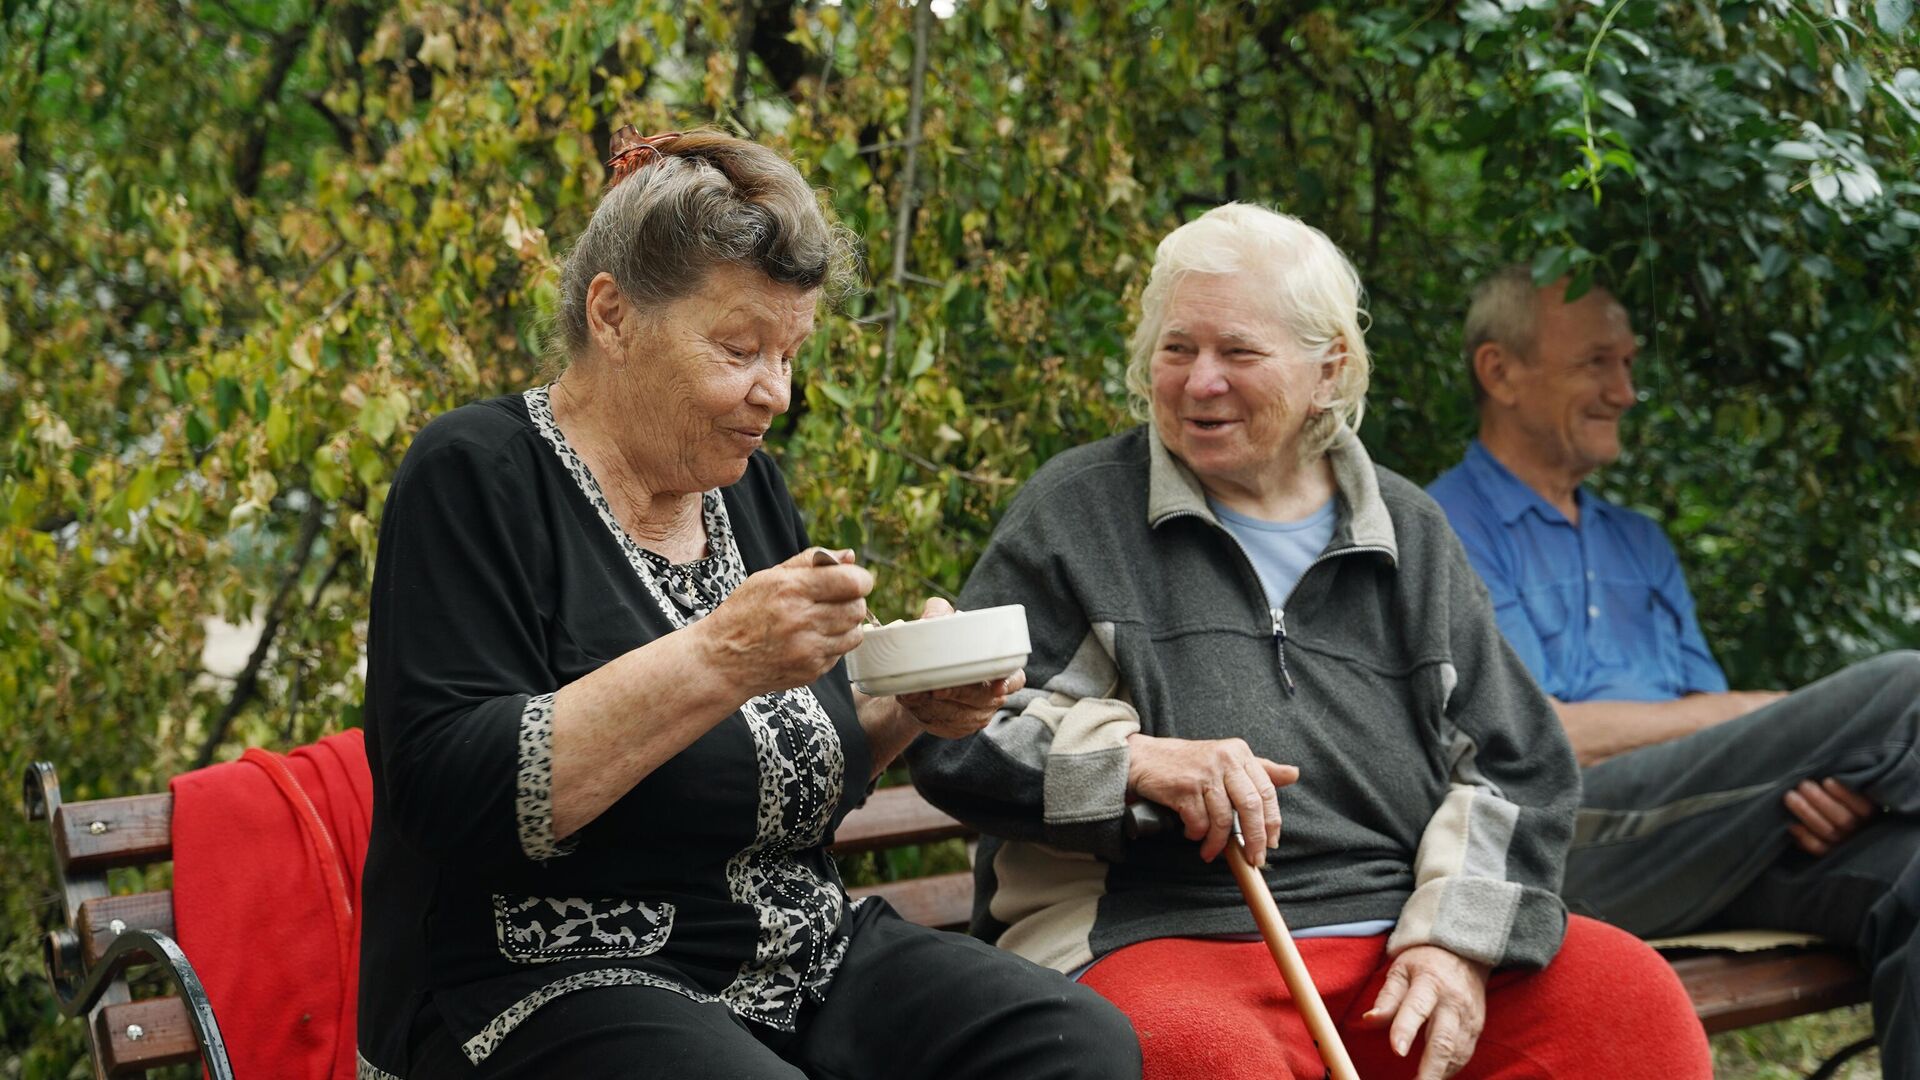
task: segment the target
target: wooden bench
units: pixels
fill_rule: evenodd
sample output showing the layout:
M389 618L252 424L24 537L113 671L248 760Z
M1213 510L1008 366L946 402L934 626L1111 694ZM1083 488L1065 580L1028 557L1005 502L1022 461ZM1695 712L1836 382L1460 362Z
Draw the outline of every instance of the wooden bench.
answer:
M27 769L25 798L29 819L48 821L66 923L47 933L43 952L49 979L65 1015L84 1016L96 1073L101 1080L204 1059L214 1080L230 1077L213 1014L185 957L173 942L172 895L166 890L112 896L106 874L114 868L151 865L171 859L172 796L162 794L62 803L54 768L43 761ZM1757 953L1689 953L1669 958L1709 1034L1862 1002L1868 994L1864 974L1848 957L1828 949L1783 949ZM838 856L855 856L953 840L971 841L973 831L928 804L910 786L881 790L842 824L832 850ZM851 889L854 896L882 895L908 920L939 928L962 929L971 917L972 872L960 870ZM174 995L134 1001L126 979L127 968L142 962L159 963L174 979ZM1860 1048L1855 1045L1822 1067L1817 1077Z

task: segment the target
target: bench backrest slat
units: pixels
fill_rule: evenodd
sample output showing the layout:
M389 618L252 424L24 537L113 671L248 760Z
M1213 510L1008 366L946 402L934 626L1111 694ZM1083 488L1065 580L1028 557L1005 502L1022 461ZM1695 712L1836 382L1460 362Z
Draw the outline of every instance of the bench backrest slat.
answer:
M176 937L170 889L151 892L111 896L82 902L75 925L86 965L90 968L100 960L122 929L156 930ZM117 921L122 925L117 930L113 924Z
M864 805L848 816L836 832L831 851L836 854L854 854L975 835L973 830L926 802L914 788L904 786L879 790Z
M109 1077L139 1075L150 1069L199 1062L200 1048L185 1004L179 997L165 997L105 1006L96 1017L96 1042L101 1070Z
M171 859L172 794L161 794L94 800L63 804L54 811L53 832L56 854L69 875L101 871L109 868L139 865Z

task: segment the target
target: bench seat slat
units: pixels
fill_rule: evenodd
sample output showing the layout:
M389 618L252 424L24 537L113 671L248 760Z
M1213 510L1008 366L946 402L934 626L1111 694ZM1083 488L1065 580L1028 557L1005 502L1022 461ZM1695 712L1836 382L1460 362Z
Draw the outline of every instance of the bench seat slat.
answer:
M55 810L53 826L56 854L70 875L170 860L173 800L170 793L66 803Z
M1863 1002L1869 997L1864 971L1849 957L1828 949L1781 949L1755 953L1731 954L1714 953L1668 957L1689 995L1706 1031L1710 1034Z
M853 897L877 896L885 899L908 921L941 929L964 929L972 915L973 874L965 871L849 889Z

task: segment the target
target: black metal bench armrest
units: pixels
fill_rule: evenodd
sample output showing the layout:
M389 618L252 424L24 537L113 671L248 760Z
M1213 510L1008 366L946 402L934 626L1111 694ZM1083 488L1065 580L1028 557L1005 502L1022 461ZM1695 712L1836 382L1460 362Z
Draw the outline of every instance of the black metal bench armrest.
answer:
M130 967L151 961L165 967L177 985L201 1048L209 1080L235 1080L216 1018L201 981L179 944L166 933L142 929L128 929L121 932L77 985L69 980L57 980L53 988L59 1010L68 1017L84 1016L98 1003L103 993Z

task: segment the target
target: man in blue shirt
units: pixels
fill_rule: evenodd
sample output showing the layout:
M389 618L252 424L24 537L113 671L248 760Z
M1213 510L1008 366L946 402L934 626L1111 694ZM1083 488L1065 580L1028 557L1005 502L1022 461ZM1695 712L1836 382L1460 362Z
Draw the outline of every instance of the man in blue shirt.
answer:
M1888 653L1793 692L1731 690L1702 635L1675 552L1655 522L1584 490L1584 478L1620 456L1620 419L1636 401L1631 375L1637 344L1624 306L1601 288L1568 302L1565 281L1536 289L1526 266L1505 269L1475 290L1464 339L1479 405L1480 433L1462 462L1430 485L1489 589L1503 633L1553 701L1582 766L1584 793L1563 890L1570 906L1646 936L1753 926L1807 931L1856 949L1873 974L1873 1005L1885 1076L1920 1077L1920 958L1914 958L1920 895L1920 653Z

